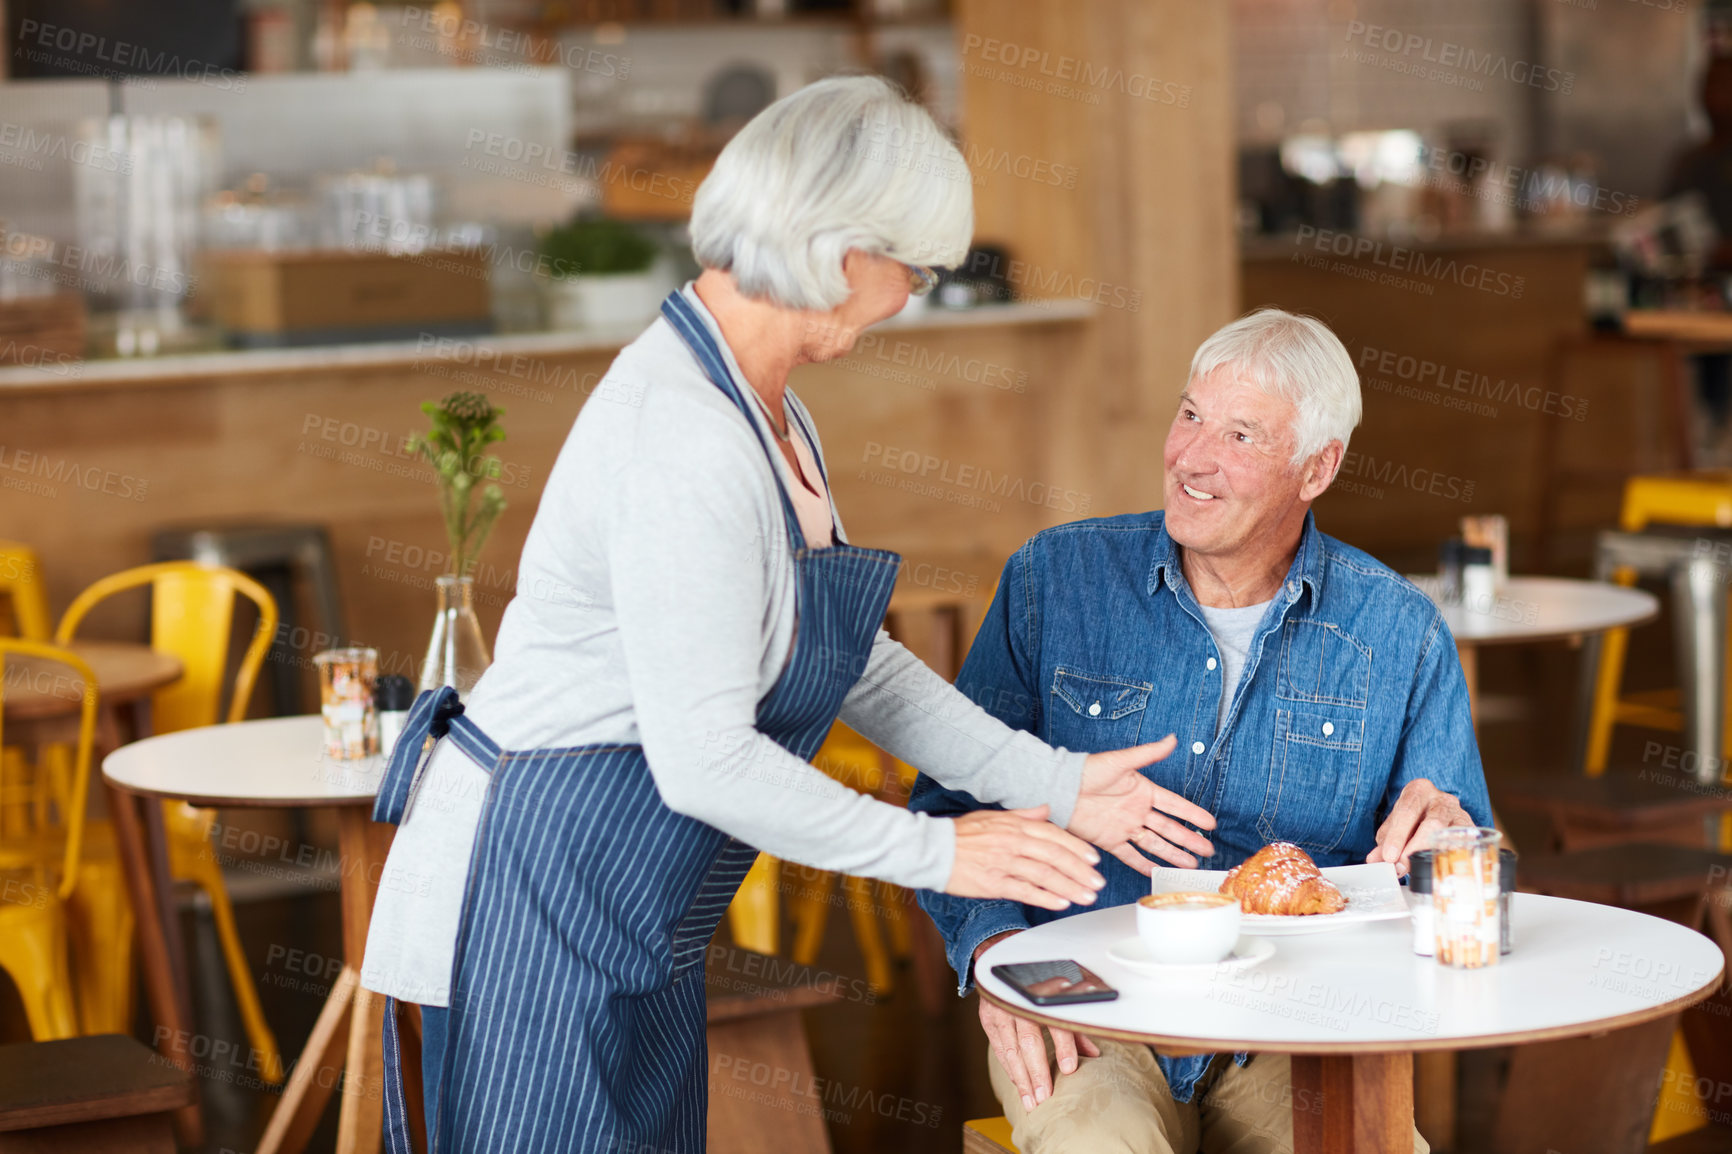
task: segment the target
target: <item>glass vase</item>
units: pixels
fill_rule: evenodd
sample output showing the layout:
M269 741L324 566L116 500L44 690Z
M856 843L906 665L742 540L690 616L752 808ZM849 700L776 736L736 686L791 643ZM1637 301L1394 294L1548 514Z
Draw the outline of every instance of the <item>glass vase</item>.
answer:
M465 697L492 661L474 607L474 578L445 575L437 578L437 613L431 638L421 669L419 689L425 691L447 685L455 687L460 695Z

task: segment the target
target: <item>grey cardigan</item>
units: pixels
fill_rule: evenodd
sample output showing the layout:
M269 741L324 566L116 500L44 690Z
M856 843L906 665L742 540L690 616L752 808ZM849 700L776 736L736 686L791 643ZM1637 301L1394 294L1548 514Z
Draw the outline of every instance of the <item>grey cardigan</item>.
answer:
M756 703L770 690L790 651L795 627L794 573L772 466L794 485L779 454L773 466L736 407L713 385L667 321L660 319L620 354L575 421L547 483L523 552L514 597L504 614L492 665L469 695L466 713L507 750L603 743L640 743L666 805L788 861L918 888L943 888L954 864L954 824L875 801L794 757L754 729ZM1012 808L1049 803L1055 823L1067 824L1077 796L1084 754L1056 750L991 718L881 630L863 675L845 700L840 721L945 785ZM438 746L389 854L373 916L361 984L421 1004L445 1005L468 863L487 781L485 772L448 742ZM713 319L689 284L683 291L715 336L741 389L749 388ZM790 390L788 404L807 416Z

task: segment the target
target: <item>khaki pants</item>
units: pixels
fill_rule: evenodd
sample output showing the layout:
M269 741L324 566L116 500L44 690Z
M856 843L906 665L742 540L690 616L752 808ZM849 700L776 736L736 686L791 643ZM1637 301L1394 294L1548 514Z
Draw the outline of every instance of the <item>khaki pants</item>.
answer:
M1292 1099L1288 1056L1275 1054L1256 1055L1242 1068L1228 1055L1218 1055L1199 1081L1190 1103L1176 1103L1150 1047L1095 1038L1100 1058L1079 1057L1078 1069L1070 1074L1057 1073L1052 1095L1032 1112L1023 1111L1020 1094L988 1046L988 1062L993 1089L1013 1127L1013 1140L1022 1154L1223 1154L1289 1154L1292 1150ZM1429 1154L1429 1147L1415 1130L1414 1154ZM1050 1037L1047 1043L1049 1063L1052 1057Z

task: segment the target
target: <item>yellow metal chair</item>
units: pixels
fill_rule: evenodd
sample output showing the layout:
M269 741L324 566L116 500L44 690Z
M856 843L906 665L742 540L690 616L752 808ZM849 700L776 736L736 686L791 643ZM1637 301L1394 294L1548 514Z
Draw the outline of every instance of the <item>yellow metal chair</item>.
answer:
M1629 637L1629 628L1608 629L1602 642L1589 723L1584 770L1591 777L1605 772L1614 726L1624 724L1681 732L1684 724L1678 689L1665 689L1619 696ZM1624 532L1640 532L1652 524L1732 528L1732 471L1698 471L1690 473L1633 476L1626 485L1619 525ZM1613 581L1626 586L1636 583L1636 571L1622 567L1613 576ZM1723 740L1723 752L1732 747L1732 731ZM1727 711L1728 729L1732 730L1732 710Z
M19 543L0 540L0 637L15 637L41 642L49 641L51 629L39 562L33 550ZM26 817L14 807L24 804L26 775L31 771L20 748L0 746L0 790L17 799L10 809L0 808L0 834L22 831Z
M73 1037L79 1033L76 1003L68 956L67 905L80 879L91 756L98 709L96 678L86 663L69 651L41 642L0 637L0 701L5 696L5 662L9 655L45 658L67 665L82 682L81 716L69 787L63 804L56 806L46 790L27 783L9 783L0 798L15 788L27 791L24 808L31 818L27 828L0 834L0 966L16 985L35 1041Z
M827 922L837 875L829 871L784 868L779 860L767 854L760 854L728 910L730 930L737 945L765 954L780 953L780 892L789 893L789 912L796 926L790 956L801 965L815 962ZM901 888L870 879L843 875L841 882L842 895L863 957L868 985L881 997L893 988L893 957L906 957L909 951L909 932L901 910ZM885 765L894 761L852 730L837 723L812 763L830 776L861 792L879 794L885 784ZM891 937L888 949L878 923L879 912L884 913Z
M184 676L152 695L152 725L158 734L242 719L280 616L274 599L264 587L239 570L173 561L137 567L103 578L78 595L59 622L55 639L67 643L93 607L118 593L147 586L151 589L151 646L180 658ZM209 897L217 932L250 1044L258 1052L266 1079L276 1082L283 1078L280 1051L264 1017L239 936L218 860L208 843L217 812L178 802L164 802L171 876L198 884ZM108 921L125 898L116 873L112 900L83 920L100 957L119 956L120 964L108 970L116 982L100 1000L118 1014L129 1008L131 917L121 932ZM259 616L258 627L239 664L226 712L221 709L236 595L254 602Z
M0 636L13 636L43 642L50 640L51 630L48 607L38 560L34 551L25 545L0 539Z

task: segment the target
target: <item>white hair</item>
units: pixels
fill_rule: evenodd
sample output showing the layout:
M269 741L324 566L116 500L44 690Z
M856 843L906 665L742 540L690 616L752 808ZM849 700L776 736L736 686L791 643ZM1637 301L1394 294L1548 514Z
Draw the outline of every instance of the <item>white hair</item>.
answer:
M1362 417L1362 398L1356 370L1344 345L1329 328L1317 319L1272 308L1256 310L1220 329L1200 344L1191 362L1189 380L1197 381L1220 369L1231 368L1240 379L1267 394L1287 400L1295 407L1293 464L1299 464L1335 440L1345 448Z
M800 89L760 112L727 144L696 193L690 225L694 256L702 266L731 272L743 294L790 308L828 310L840 305L850 294L841 263L847 250L858 249L917 265L955 267L964 259L973 233L972 178L960 153L926 111L880 77L828 78Z

